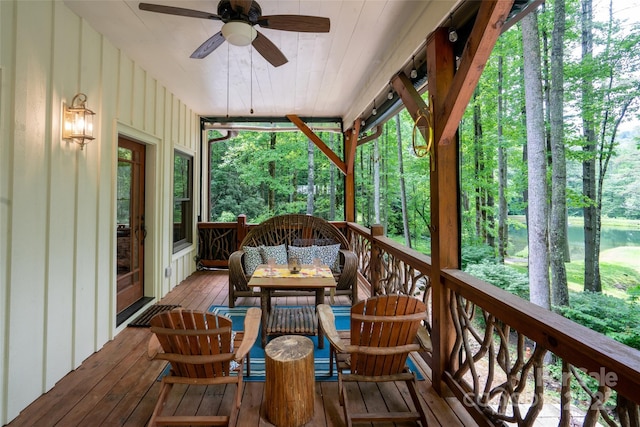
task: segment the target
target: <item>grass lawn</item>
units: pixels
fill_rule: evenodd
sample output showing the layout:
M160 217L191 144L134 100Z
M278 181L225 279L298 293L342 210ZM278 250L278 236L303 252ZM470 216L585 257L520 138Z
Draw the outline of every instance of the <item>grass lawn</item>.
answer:
M603 290L603 293L620 298L625 299L629 296L626 291L629 287L640 286L640 247L634 246L629 246L625 247L620 247L608 250L602 252L600 258L600 272ZM568 286L571 291L579 292L583 291L584 271L584 260L570 262L566 264ZM527 265L519 262L515 262L508 264L512 267L527 275Z

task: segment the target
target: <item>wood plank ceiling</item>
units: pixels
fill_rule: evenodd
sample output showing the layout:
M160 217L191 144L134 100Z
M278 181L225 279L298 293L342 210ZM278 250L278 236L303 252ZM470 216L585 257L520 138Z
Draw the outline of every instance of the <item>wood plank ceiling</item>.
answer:
M257 28L283 52L290 62L277 68L273 67L249 46L239 47L225 43L204 59L190 59L190 55L200 44L221 29L223 22L142 11L138 9L138 1L122 0L64 0L69 7L149 73L165 85L185 103L200 115L211 116L252 117L251 108L256 117L283 117L289 113L304 117L341 117L347 127L367 109L376 95L384 92L392 77L424 47L426 36L440 25L448 25L450 12L456 8L456 1L446 0L263 0L259 2L264 15L285 14L300 14L329 17L331 21L330 33L298 33ZM146 0L147 2L217 13L217 1L170 0Z

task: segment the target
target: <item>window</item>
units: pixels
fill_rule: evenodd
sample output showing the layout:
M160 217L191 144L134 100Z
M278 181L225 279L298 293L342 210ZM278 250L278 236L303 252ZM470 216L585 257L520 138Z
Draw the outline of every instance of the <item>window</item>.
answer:
M175 150L174 159L174 190L173 219L173 251L174 253L190 245L193 241L193 184L192 176L193 166L193 156L188 155Z

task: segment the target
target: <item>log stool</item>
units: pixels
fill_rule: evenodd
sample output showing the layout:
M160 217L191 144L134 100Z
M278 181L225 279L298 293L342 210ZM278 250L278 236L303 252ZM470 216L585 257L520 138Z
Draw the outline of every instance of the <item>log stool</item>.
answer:
M315 385L314 358L313 354L314 344L308 337L285 335L272 340L265 346L265 368L266 372L265 385L266 414L269 421L279 427L297 427L303 425L312 418L314 411Z

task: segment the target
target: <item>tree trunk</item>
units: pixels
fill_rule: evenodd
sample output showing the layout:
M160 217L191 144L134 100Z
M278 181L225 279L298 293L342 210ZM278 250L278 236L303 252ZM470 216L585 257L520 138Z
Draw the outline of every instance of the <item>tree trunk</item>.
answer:
M275 208L275 190L271 184L268 189L268 206L269 212L274 212ZM273 182L275 182L276 176L276 164L275 160L271 160L273 161L269 161L268 168L269 174ZM277 135L274 131L270 135L270 150L276 150Z
M379 145L379 141L377 137L373 143L373 165L374 205L374 224L381 224L380 213L380 166Z
M407 247L411 248L411 241L408 217L404 172L403 161L402 138L400 118L399 114L395 115L398 155L398 159L400 178L400 192L402 211L403 229L405 244Z
M506 197L507 177L507 156L503 134L502 121L504 112L503 95L503 56L498 56L498 86L497 90L498 94L497 117L498 156L498 182L499 186L498 235L498 258L502 264L507 256L508 236L508 209Z
M483 186L482 182L483 178L482 168L484 163L482 157L482 134L481 111L478 96L478 89L475 88L473 98L473 113L474 135L473 151L474 155L475 200L475 220L476 236L479 241L485 242L485 235L484 231L485 227L484 219Z
M307 206L306 213L309 215L313 215L314 211L314 204L315 186L314 179L315 181L314 170L314 145L312 141L308 139L308 171L307 194Z
M552 294L551 301L553 306L565 306L569 304L567 278L565 264L564 249L567 244L566 203L566 165L565 154L563 121L563 86L564 82L563 73L563 50L565 27L565 0L554 0L554 23L552 37L552 45L550 66L551 72L551 77L549 101L550 137L552 167L550 221L550 249L551 281Z
M544 135L543 98L541 75L540 42L538 33L537 14L532 12L522 19L524 79L526 106L527 149L528 167L528 186L529 192L528 215L530 300L535 304L550 309L548 247L547 196L546 169L546 147Z
M593 23L592 0L582 0L582 17L581 21L582 47L582 64L587 68L582 77L581 98L583 134L584 139L583 148L583 196L585 200L585 205L583 209L584 221L584 240L585 258L584 291L602 292L596 244L597 238L596 180L596 141L594 115L591 105L593 98L593 78L590 70L593 63L593 35L592 31Z
M330 161L329 168L329 174L330 184L329 189L330 195L329 220L335 220L336 210L336 177L335 179L336 172L336 168L334 163ZM330 131L329 136L329 148L334 151L334 133Z

